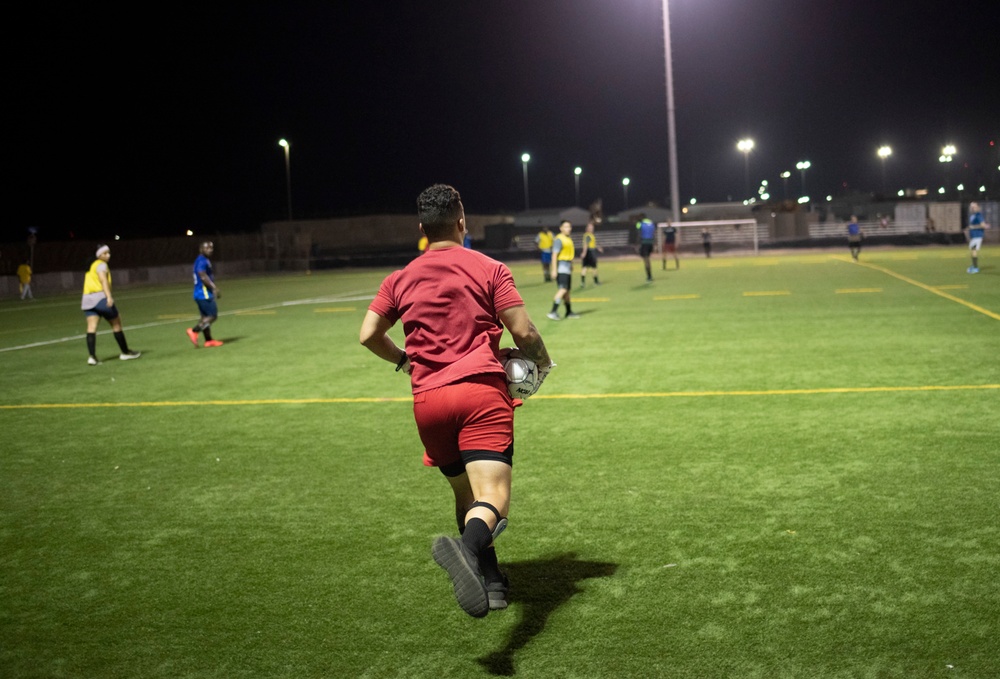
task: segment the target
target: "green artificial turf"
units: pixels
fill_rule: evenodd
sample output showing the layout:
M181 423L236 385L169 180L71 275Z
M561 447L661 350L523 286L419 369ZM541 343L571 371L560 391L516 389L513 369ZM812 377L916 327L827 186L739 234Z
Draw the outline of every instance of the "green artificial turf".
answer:
M405 377L358 345L359 322L386 269L223 280L216 335L226 346L194 350L184 332L197 312L187 285L123 289L115 295L139 361L120 361L111 335L98 336L99 367L88 367L78 296L0 303L0 427L0 676L7 677L843 677L991 677L1000 675L1000 512L1000 272L1000 248L983 250L981 275L966 275L966 251L956 248L865 251L856 265L843 252L687 259L646 286L638 257L601 260L601 285L573 291L577 321L545 319L554 290L533 261L512 264L517 283L558 367L517 414L511 525L497 545L512 584L510 608L479 621L463 615L428 550L434 535L455 533L451 495L439 473L423 467Z

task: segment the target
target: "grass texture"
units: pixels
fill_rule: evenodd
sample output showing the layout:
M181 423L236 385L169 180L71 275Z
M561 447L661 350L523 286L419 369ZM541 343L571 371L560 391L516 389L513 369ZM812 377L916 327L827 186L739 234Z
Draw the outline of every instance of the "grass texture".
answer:
M4 677L164 678L461 677L994 677L1000 675L1000 361L1000 248L983 250L981 274L966 275L967 252L957 248L865 251L857 265L844 252L687 259L646 286L638 257L600 261L601 286L573 290L575 320L546 320L554 290L535 262L512 265L518 285L558 367L517 414L511 525L497 545L512 583L511 607L479 621L463 615L429 553L433 535L455 533L450 490L437 472L422 467L407 380L356 342L361 318L386 269L219 280L224 293L214 333L226 346L194 350L184 333L197 312L187 286L123 289L116 296L137 361L120 362L111 334L98 335L99 367L88 367L78 296L0 303L0 427L0 674Z

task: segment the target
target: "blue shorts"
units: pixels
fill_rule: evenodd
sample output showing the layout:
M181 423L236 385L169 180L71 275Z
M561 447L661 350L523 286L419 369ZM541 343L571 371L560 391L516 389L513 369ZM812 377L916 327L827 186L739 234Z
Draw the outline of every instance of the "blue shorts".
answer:
M209 300L201 299L195 299L202 317L217 317L218 315L217 305L215 299L207 299Z
M109 321L116 319L119 315L119 312L115 306L107 306L107 298L102 298L95 307L83 311L86 316L99 316Z
M543 251L541 254L541 263L546 265L551 264L552 258L552 253Z

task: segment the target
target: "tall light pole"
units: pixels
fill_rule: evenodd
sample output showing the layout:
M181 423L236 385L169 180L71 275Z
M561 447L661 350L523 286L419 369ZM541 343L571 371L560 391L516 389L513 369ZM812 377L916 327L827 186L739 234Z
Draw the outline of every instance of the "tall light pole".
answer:
M580 207L580 177L582 173L582 168L578 166L574 168L575 196L575 206Z
M805 171L811 167L811 162L807 160L796 163L796 168L800 171L801 175L802 191L802 196L806 196L807 194L805 186Z
M677 149L673 79L668 0L662 0L664 41L667 100L668 130L668 145L672 217L674 223L680 223L680 208Z
M622 179L623 192L625 208L623 209L628 210L628 187L630 183L630 180L627 176Z
M737 146L738 150L744 154L745 160L745 200L749 200L750 194L749 165L749 154L754 147L754 143L752 139L743 139L738 141Z
M523 184L525 208L526 211L530 209L529 202L528 179L528 163L530 160L530 154L524 152L521 157L523 172Z
M284 153L286 174L286 181L287 203L288 220L291 221L293 219L291 186L290 171L290 143L285 139L283 138L278 141L278 145L284 149Z
M942 149L942 153L938 160L945 166L945 187L950 181L950 165L955 155L957 155L957 150L954 144L948 144Z
M780 174L780 176L783 180L784 186L784 199L787 200L788 196L788 180L790 176L790 171L785 171Z
M887 145L883 145L877 150L877 154L881 160L882 170L882 191L884 195L886 191L886 160L892 153L892 149Z

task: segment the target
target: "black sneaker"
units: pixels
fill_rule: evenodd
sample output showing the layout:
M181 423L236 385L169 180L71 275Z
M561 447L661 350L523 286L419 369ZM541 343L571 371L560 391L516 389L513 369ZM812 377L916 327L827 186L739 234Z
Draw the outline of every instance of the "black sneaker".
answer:
M490 610L501 610L508 607L508 603L507 599L509 588L509 580L506 574L501 574L503 580L487 583L486 586L489 606Z
M432 555L436 563L446 570L453 583L454 594L461 608L471 616L479 618L484 617L488 614L490 607L487 590L480 575L477 561L461 541L450 537L440 536L434 540L432 547Z

